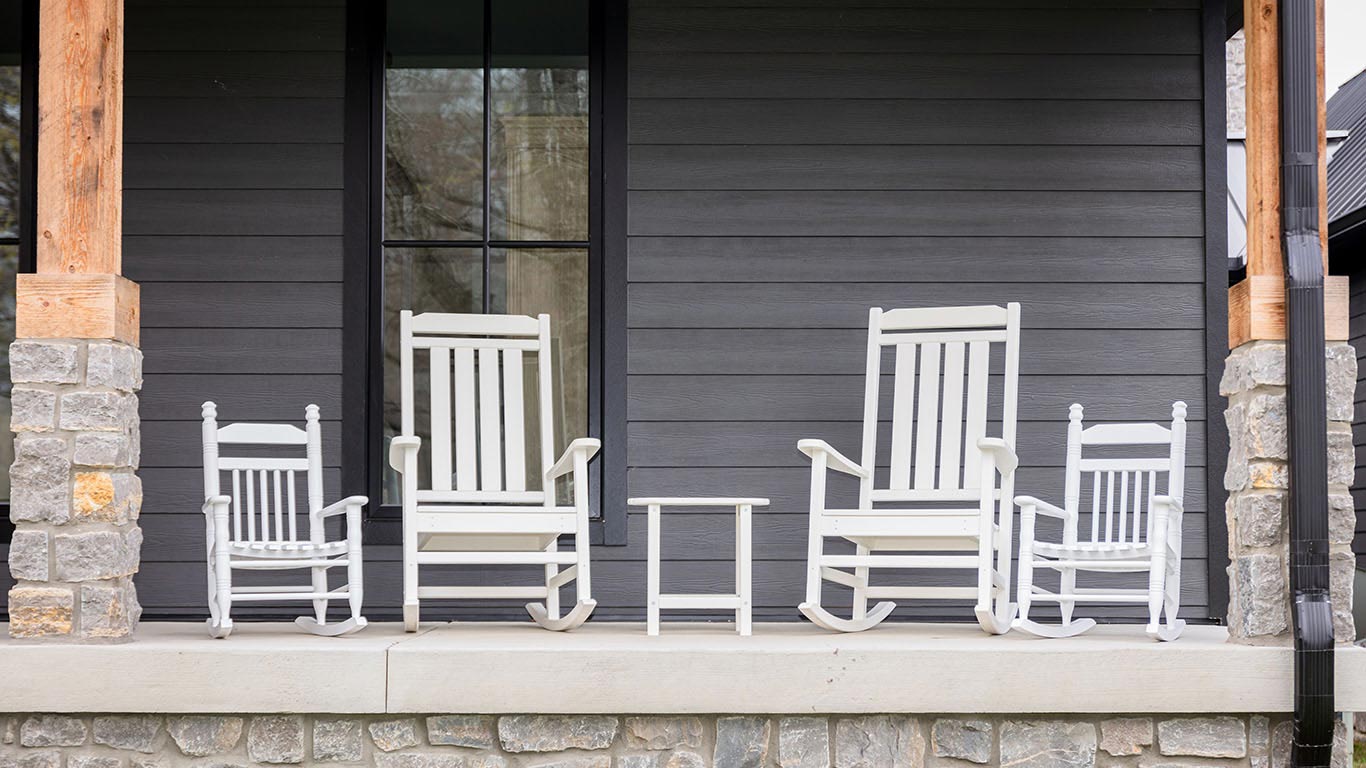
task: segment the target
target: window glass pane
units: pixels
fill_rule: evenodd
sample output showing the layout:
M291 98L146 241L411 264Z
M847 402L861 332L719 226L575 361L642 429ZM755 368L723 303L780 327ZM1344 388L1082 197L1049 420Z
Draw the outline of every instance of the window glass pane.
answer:
M392 240L466 240L482 238L483 200L483 102L482 3L465 0L394 0L389 3L386 38L385 109L385 238Z
M555 453L558 457L570 440L588 435L588 296L587 251L581 249L567 250L540 248L492 250L490 262L490 308L492 312L528 315L548 314L551 318L553 381L552 385Z
M491 160L490 164L491 238L498 240L588 240L589 119L588 10L586 2L527 0L499 0L493 6L491 68Z
M17 54L12 56L0 46L0 240L10 240L18 235L19 231L20 135L20 68L9 61L17 58Z
M480 249L432 248L391 248L385 250L383 335L384 349L384 419L385 457L388 450L388 440L401 432L400 347L398 318L400 310L409 309L416 312L482 313L483 258ZM429 393L427 376L414 376L415 424L421 437L429 423ZM399 478L385 459L382 504L397 504L401 501ZM421 485L429 484L430 465L419 461Z

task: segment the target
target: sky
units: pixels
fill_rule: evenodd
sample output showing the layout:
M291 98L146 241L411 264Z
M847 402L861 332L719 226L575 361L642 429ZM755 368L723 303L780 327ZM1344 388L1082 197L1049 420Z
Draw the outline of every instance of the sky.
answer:
M1325 44L1326 68L1325 75L1327 96L1331 96L1341 85L1366 68L1366 0L1326 0L1325 13L1326 40Z

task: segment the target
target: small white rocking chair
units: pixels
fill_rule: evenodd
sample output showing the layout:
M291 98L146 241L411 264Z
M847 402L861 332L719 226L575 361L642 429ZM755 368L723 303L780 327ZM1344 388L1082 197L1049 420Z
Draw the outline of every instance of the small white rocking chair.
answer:
M553 410L550 317L400 312L401 435L391 439L389 464L402 475L404 624L408 631L418 630L420 599L534 599L525 608L539 625L550 630L569 630L583 624L597 604L591 595L588 462L601 446L596 438L575 438L557 460L553 458ZM544 581L533 586L420 586L419 567L426 565L543 565ZM423 440L416 431L415 354L427 357L430 395L429 479L420 480L419 461ZM535 354L537 428L529 428L524 409L524 353ZM526 445L529 431L539 449L541 473L535 488L527 488ZM556 480L572 473L573 506L556 505ZM559 589L575 581L578 602L566 615L560 614ZM574 552L558 552L558 539L565 534L575 538Z
M851 632L869 629L888 617L896 604L882 601L869 611L868 599L900 597L911 599L976 599L974 613L985 632L999 635L1009 630L1014 611L1009 599L1012 524L1010 502L1017 459L1014 453L1020 305L1014 302L1004 306L871 310L866 362L862 457L856 464L822 440L800 440L797 448L812 459L806 598L798 609L815 624L830 630ZM884 347L895 348L888 487L875 487L880 379ZM977 575L975 586L882 586L869 584L872 569L973 570ZM1004 347L1002 438L986 438L991 346ZM859 478L858 507L853 509L826 509L826 471L830 469ZM853 589L852 618L836 617L820 604L824 579ZM856 545L855 555L826 554L825 538L842 538Z
M361 614L363 595L361 533L361 510L368 500L363 496L352 496L324 507L319 407L313 404L306 406L306 431L289 424L237 423L218 428L216 405L209 401L202 405L206 527L208 575L209 627L212 637L225 638L232 632L231 609L234 603L252 601L312 601L315 615L296 618L296 625L317 635L336 636L357 631L368 624ZM312 582L307 586L246 586L233 584L233 570L282 570L309 569ZM303 455L284 458L220 457L219 445L304 446ZM327 623L328 602L335 599L348 600L351 616L341 622ZM345 538L326 541L325 519L345 514ZM306 472L307 512L297 515L295 473ZM346 567L346 583L334 589L328 589L328 569ZM231 475L231 495L220 493L221 474ZM308 528L300 539L299 517Z
M1176 640L1186 625L1178 616L1180 592L1181 546L1187 405L1179 401L1173 405L1171 429L1153 423L1082 426L1083 408L1078 403L1070 406L1064 500L1061 508L1027 495L1014 499L1021 510L1021 535L1018 592L1019 616L1014 626L1042 637L1072 637L1096 626L1092 618L1073 619L1075 602L1148 604L1147 635L1161 641ZM1076 588L1077 571L1109 573L1147 572L1147 588ZM1045 625L1028 619L1032 602L1053 601L1060 605L1061 625ZM1062 542L1038 540L1035 521L1042 515L1062 521ZM1090 537L1080 541L1079 520L1083 490L1089 486L1091 498ZM1060 573L1059 592L1049 592L1034 583L1034 569L1051 569ZM1144 458L1111 456L1115 451L1159 445L1166 455ZM1109 458L1084 458L1083 447L1100 446ZM1158 495L1159 474L1167 473L1167 493ZM1089 472L1091 483L1082 478Z

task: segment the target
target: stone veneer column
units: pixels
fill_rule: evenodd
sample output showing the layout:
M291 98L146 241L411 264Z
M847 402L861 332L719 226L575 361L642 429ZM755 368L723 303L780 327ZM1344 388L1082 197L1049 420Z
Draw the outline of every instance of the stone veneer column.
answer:
M1232 350L1219 389L1230 400L1226 415L1231 440L1224 484L1230 494L1226 505L1230 559L1230 600L1228 620L1231 640L1239 643L1292 643L1288 565L1286 347L1283 341L1251 341ZM1349 487L1353 479L1354 455L1351 427L1357 366L1354 349L1346 343L1329 342L1326 348L1328 423L1329 532L1331 547L1331 591L1336 639L1345 644L1355 638L1351 610L1354 562L1350 549L1355 523Z
M106 340L19 339L10 346L16 460L11 469L11 518L17 526L9 552L9 568L17 583L9 592L10 634L18 638L51 638L120 639L129 637L141 611L131 578L138 568L142 535L137 523L142 498L141 483L135 473L139 458L139 428L136 392L141 386L141 351L128 343Z

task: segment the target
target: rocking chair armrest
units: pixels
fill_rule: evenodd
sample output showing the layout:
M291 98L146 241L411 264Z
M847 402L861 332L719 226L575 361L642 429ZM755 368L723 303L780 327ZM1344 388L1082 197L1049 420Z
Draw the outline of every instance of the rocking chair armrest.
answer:
M997 438L979 438L976 446L983 452L989 454L993 457L996 468L1000 474L1007 475L1011 473L1017 468L1019 461L1018 457L1012 448L1006 444L1004 440Z
M561 456L550 468L545 471L545 480L550 481L567 473L573 469L575 456L583 453L585 460L591 459L601 447L601 441L595 438L579 438L572 441L567 447Z
M361 495L353 495L325 507L316 514L321 519L343 514L353 507L361 507L368 503L368 497Z
M863 467L855 463L840 453L825 441L820 439L800 439L797 445L800 452L814 459L818 453L825 455L827 459L827 467L866 480L870 475Z
M1064 509L1031 496L1022 495L1014 497L1014 503L1023 510L1030 510L1034 512L1066 521L1070 521L1075 517Z
M421 445L421 438L416 436L399 436L392 438L390 443L389 458L390 466L401 475L405 470L404 464L406 455L417 452Z
M206 499L202 506L202 511L207 515L215 514L218 509L223 509L225 513L229 505L231 504L232 498L227 495L220 494Z

